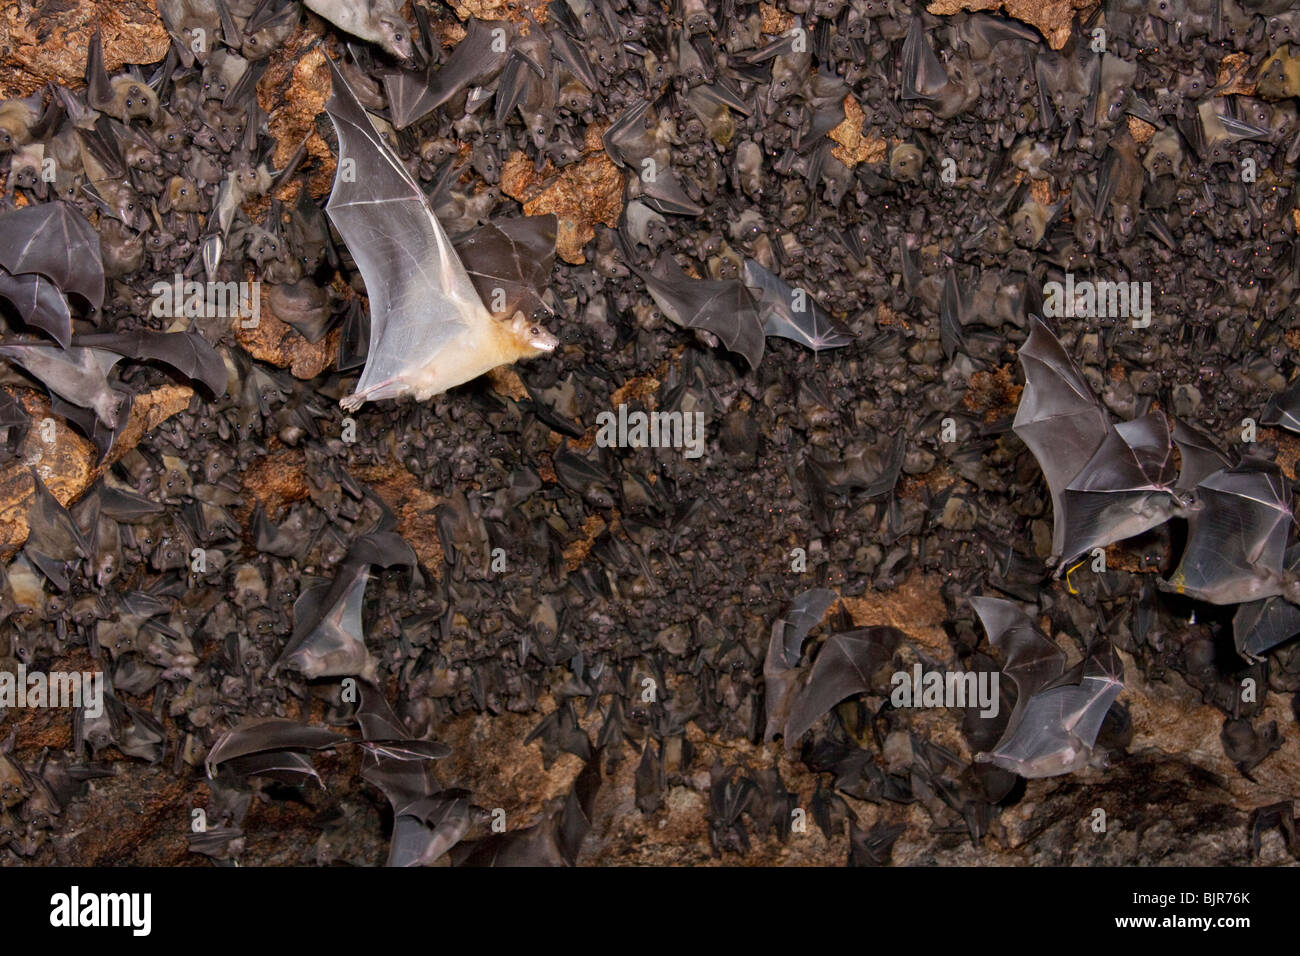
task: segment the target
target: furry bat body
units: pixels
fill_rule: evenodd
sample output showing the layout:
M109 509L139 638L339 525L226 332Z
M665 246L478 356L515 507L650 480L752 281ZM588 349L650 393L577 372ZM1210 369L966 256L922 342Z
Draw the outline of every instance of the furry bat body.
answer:
M339 134L340 167L326 209L364 277L371 305L370 353L356 390L340 402L346 410L356 410L363 402L411 395L421 402L497 367L552 351L559 341L521 313L504 322L490 315L422 190L383 139L337 69L331 66L334 89L326 108Z

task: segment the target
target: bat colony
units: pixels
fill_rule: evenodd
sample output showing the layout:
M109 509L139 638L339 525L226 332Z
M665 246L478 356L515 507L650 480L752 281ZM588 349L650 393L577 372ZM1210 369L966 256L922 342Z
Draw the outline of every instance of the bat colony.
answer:
M306 139L283 169L273 170L256 93L269 56L299 27L298 3L158 0L172 52L152 78L134 67L109 77L98 33L88 45L85 92L56 91L0 104L0 152L13 155L0 228L0 292L14 318L0 345L12 379L42 385L49 413L92 444L99 476L130 451L117 446L143 413L138 375L162 371L201 389L199 403L230 397L259 423L286 380L216 347L221 334L173 308L162 327L96 331L125 276L182 260L175 280L230 280L240 256L257 263L273 311L313 346L327 340L342 309L313 275L359 277L365 298L349 294L331 373L358 379L329 395L349 414L384 400L428 401L496 369L569 350L552 282L562 216L483 217L456 185L466 167L495 190L504 150L430 137L410 163L412 129L450 103L465 104L464 124L519 119L543 166L594 150L556 136L556 109L589 110L602 81L600 4L552 0L550 34L468 19L463 39L444 57L423 6L412 29L396 0L304 0L345 36L325 51L338 162L324 211L304 187L257 226L244 210L291 180L309 152ZM1100 252L1136 230L1145 184L1173 174L1187 152L1210 164L1236 162L1236 145L1276 139L1273 114L1247 115L1196 86L1176 123L1132 93L1137 68L1116 54L1086 55L1074 45L1041 54L1021 72L1039 123L1111 128L1096 175L1080 177L1068 199L1036 199L1027 182L1048 177L1055 151L1022 135L1008 136L1002 160L1023 172L1025 184L998 198L1005 222L978 221L939 252L889 238L898 296L925 305L937 322L933 355L969 371L992 353L972 330L988 315L1029 331L1017 354L1025 382L1010 428L1037 461L1050 500L1052 585L1116 543L1186 525L1177 564L1151 588L1214 605L1232 605L1235 649L1253 663L1300 632L1300 563L1290 482L1275 461L1227 452L1195 425L1157 409L1118 423L1041 314L1041 300L995 281L968 284L960 274L962 246L996 234L1007 249ZM329 536L251 500L247 536L258 552L297 561L325 539L329 578L304 579L279 592L290 623L265 676L339 682L356 696L328 713L348 733L272 715L227 720L200 763L223 800L252 777L292 787L325 786L310 753L355 746L361 774L391 805L390 864L574 865L590 828L605 763L624 735L611 715L593 745L572 700L637 675L589 668L581 649L550 659L571 610L520 600L510 619L551 640L518 651L574 671L568 690L529 738L582 761L574 784L532 826L468 839L482 815L468 791L442 786L432 768L452 754L385 695L384 660L367 641L366 589L389 568L423 587L418 549L399 533L396 510L314 450L300 457L329 479L294 498L370 519L362 534ZM681 36L665 49L621 38L652 76L670 67L690 84L678 101L648 94L611 117L598 138L602 157L628 179L618 229L601 232L594 255L602 274L629 277L644 293L647 330L666 318L748 375L742 409L770 394L763 358L773 337L855 363L860 327L792 281L796 248L735 250L720 237L699 243L707 273L663 246L671 217L699 217L705 207L673 172L674 111L690 108L703 140L730 143L738 119L760 110L790 128L791 146L771 155L747 138L725 172L743 197L761 196L763 163L804 170L813 190L790 190L790 205L840 200L853 186L826 138L844 122L849 85L831 71L811 69L803 29L735 43L729 76L712 53L714 17L699 0L679 0ZM998 707L965 709L971 762L914 736L909 787L955 806L951 780L974 777L991 807L1025 779L1106 767L1102 738L1124 686L1121 654L1097 625L1076 664L1012 588L964 598L995 656L971 650L972 671L1005 676ZM904 627L857 626L837 590L817 586L796 592L757 655L728 636L722 653L751 653L763 691L750 736L794 750L873 797L900 798L900 782L839 741L808 737L830 713L842 723L855 701L886 696L884 670L911 641ZM114 476L94 485L73 514L33 470L26 539L5 584L8 595L68 590L72 565L85 560L102 586L117 578L123 537L164 509ZM936 54L921 16L873 18L902 63L897 108L951 120L986 98L986 60L1041 39L1029 26L983 15L957 21L962 56ZM588 456L571 383L520 379L541 426L503 433L546 449L550 485L601 509L656 495L649 478L615 482ZM470 499L456 490L429 506L453 595L480 578L506 517L544 484L537 468ZM911 463L902 422L881 441L829 459L810 446L790 474L813 498L887 496ZM203 533L242 527L226 512L243 487L219 459L196 468L164 460L165 494L194 493L184 512L195 539L147 543L167 570L184 569ZM151 666L168 675L192 673L200 657L170 622L171 591L130 590L95 639L113 660L134 652L137 632L163 638ZM744 845L743 813L786 827L793 799L776 775L759 786L718 766L710 779L710 839L715 847ZM101 712L76 714L74 746L162 759L165 722L112 694ZM937 139L889 145L871 186L918 185L939 156ZM660 806L671 752L639 726L636 805L649 814ZM1300 434L1300 380L1270 398L1260 421ZM319 408L273 420L280 446L321 437ZM1259 88L1300 94L1290 53L1276 52L1260 67ZM901 831L852 829L855 859L880 859ZM839 399L806 381L794 402L811 417L833 421ZM234 852L242 833L232 825L194 836L193 847L217 859ZM865 49L869 27L814 33L816 52ZM624 530L669 541L710 505L698 500L674 528L624 517ZM541 528L513 541L560 567L572 555ZM1180 234L1163 205L1141 215L1141 227L1172 250ZM0 431L37 427L20 401L0 391ZM259 571L235 581L240 611L270 603ZM819 783L812 810L828 833L847 807ZM731 414L719 445L739 457L759 441ZM876 268L859 232L845 231L841 251L867 274ZM751 210L736 210L731 239L762 231ZM451 598L432 629L444 639L458 626ZM1128 117L1155 128L1140 160ZM649 558L616 554L658 587ZM222 37L221 48L198 51L195 32ZM614 553L627 546L611 533L590 547ZM53 181L35 175L47 153L58 159ZM882 528L907 520L891 496ZM156 676L121 669L121 689ZM235 663L247 649L235 639L222 648ZM78 763L77 783L105 773Z

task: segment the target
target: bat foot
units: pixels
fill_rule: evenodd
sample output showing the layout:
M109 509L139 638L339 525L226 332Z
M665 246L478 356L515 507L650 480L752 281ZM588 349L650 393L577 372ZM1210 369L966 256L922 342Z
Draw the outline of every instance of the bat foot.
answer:
M365 396L359 393L352 393L340 400L339 405L346 411L353 412L360 408L362 404L366 401Z

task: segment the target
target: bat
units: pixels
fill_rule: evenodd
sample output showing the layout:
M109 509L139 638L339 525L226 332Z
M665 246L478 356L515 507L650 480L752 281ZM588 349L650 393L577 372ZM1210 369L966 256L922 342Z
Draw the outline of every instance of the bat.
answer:
M1060 118L1067 126L1079 121L1091 123L1097 99L1096 93L1100 76L1100 58L1090 54L1086 47L1068 44L1060 53L1039 50L1034 57L1034 68L1039 96L1039 115L1045 129L1050 128L1049 118Z
M304 0L305 6L343 31L359 38L378 45L400 61L410 61L414 55L410 29L401 14L401 4L394 0Z
M225 395L228 378L224 360L208 342L195 331L169 333L141 330L133 333L107 333L82 336L75 339L74 346L112 353L139 361L156 361L164 363L188 378L201 384L216 397Z
M39 474L32 471L34 492L28 515L29 534L23 548L31 562L49 578L60 591L66 591L69 583L66 564L80 557L90 557L90 549L85 539L69 513L48 490Z
M30 205L0 215L0 266L13 276L36 273L48 278L62 294L76 293L96 312L102 307L105 285L98 235L83 215L70 203L59 201Z
M1236 604L1282 595L1293 603L1300 603L1300 579L1283 568L1287 543L1293 520L1289 485L1277 464L1250 456L1234 467L1218 470L1196 484L1196 503L1190 514L1187 540L1179 564L1167 581L1160 581L1161 588L1216 604Z
M1003 657L1003 673L1016 683L1017 699L1004 734L992 750L975 754L976 763L990 763L1029 779L1063 775L1087 766L1105 715L1123 689L1121 662L1108 641L1098 641L1079 665L1066 672L1064 653L1051 642L1015 604L1000 599L979 597L970 599L993 645Z
M216 768L226 761L250 755L274 751L299 750L320 750L335 747L353 739L322 727L313 727L291 719L275 717L251 718L223 734L211 748L204 762L208 778L216 777Z
M872 673L891 658L906 635L891 626L865 628L833 634L826 640L808 672L803 686L795 691L784 731L785 746L790 750L817 719L847 697L870 690Z
M371 333L367 361L355 391L340 401L344 408L352 412L365 402L410 395L420 402L504 364L552 351L559 343L548 331L518 313L508 322L497 321L488 313L424 193L376 129L331 60L333 93L326 106L337 131L340 147L339 169L326 209L362 273L370 297ZM343 173L353 163L359 175L349 177Z
M951 118L970 108L980 95L980 88L968 66L963 64L961 56L950 59L947 66L935 53L926 37L921 17L912 17L902 49L902 96L903 100L918 101L941 119ZM950 69L957 74L955 80L950 74Z
M395 71L384 74L382 78L394 127L399 130L409 127L468 87L485 85L500 73L509 56L509 43L497 43L497 31L505 28L494 21L492 26L472 16L468 22L466 36L458 43L444 64L436 71Z
M1267 141L1273 133L1270 129L1253 125L1229 114L1220 114L1215 110L1219 99L1211 96L1198 104L1195 116L1179 122L1179 128L1196 153L1211 164L1236 162L1232 147L1237 143L1249 140Z
M369 565L359 564L349 570L346 589L340 600L321 614L319 609L322 601L331 588L328 584L304 591L295 605L295 630L300 632L294 639L294 650L281 656L282 662L310 679L335 676L358 676L369 682L375 681L376 665L365 645L362 629L362 606L369 573ZM301 623L304 619L320 617L311 631L302 635Z
M1142 533L1178 515L1186 514L1189 503L1174 490L1176 480L1171 440L1167 422L1162 413L1154 412L1133 421L1112 426L1088 463L1069 481L1060 503L1065 517L1065 542L1062 557L1062 566L1083 553Z
M790 339L816 351L843 347L853 342L854 336L840 325L829 315L802 289L796 290L752 259L745 259L743 270L743 283L757 298L758 314L765 336L776 336Z
M100 29L96 29L90 39L87 51L86 79L88 104L93 109L106 112L125 123L135 119L151 119L157 114L158 102L156 93L142 78L131 73L110 79L105 71Z
M1281 427L1293 432L1300 433L1300 378L1285 389L1270 398L1266 405L1260 420L1262 424Z
M418 560L410 547L400 536L390 532L373 532L354 541L331 584L303 592L295 605L295 624L293 633L274 666L289 665L309 678L324 676L359 676L368 681L373 680L374 663L366 649L362 627L362 605L370 565L389 567L398 565L415 568Z
M1053 561L1059 560L1067 549L1068 522L1064 504L1065 491L1072 479L1079 474L1105 440L1110 428L1109 417L1058 340L1041 320L1034 316L1031 320L1031 334L1017 353L1027 379L1013 425L1014 432L1030 449L1043 471L1052 501L1053 511Z
M672 256L666 252L660 255L651 273L636 270L656 304L666 317L681 327L698 329L715 335L728 349L743 356L751 368L756 368L761 360L766 338L752 298L740 280L693 279L687 276Z
M39 92L27 98L0 101L0 154L13 151L25 145L31 141L42 112L42 98Z
M469 792L462 790L446 790L424 797L409 804L395 818L387 865L391 867L430 866L460 841L469 830L472 822Z
M292 0L260 0L238 30L240 53L249 60L258 60L270 55L292 35L299 23L301 12L298 4Z
M109 384L107 374L121 357L107 350L74 346L67 349L41 343L21 343L0 346L0 354L14 361L39 380L50 392L79 407L93 410L96 419L110 430L116 429L124 417L126 396Z

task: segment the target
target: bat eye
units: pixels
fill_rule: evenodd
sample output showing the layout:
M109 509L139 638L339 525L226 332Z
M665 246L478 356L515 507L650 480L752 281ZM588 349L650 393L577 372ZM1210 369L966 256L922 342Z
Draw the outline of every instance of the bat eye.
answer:
M530 330L530 334L536 336L540 334L540 328L537 326L533 326Z

